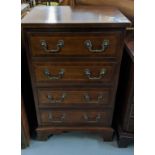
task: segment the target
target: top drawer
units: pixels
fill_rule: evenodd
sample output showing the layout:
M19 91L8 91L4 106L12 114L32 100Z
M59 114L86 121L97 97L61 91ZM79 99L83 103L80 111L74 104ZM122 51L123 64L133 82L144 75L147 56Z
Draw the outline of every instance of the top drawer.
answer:
M119 55L121 47L120 48L121 42L121 33L120 31L110 32L106 31L108 32L88 32L90 33L78 32L69 33L61 32L47 32L33 32L33 33L28 32L31 55L34 57L52 57L69 56L69 57L73 56L98 57L102 56L107 57L116 57Z

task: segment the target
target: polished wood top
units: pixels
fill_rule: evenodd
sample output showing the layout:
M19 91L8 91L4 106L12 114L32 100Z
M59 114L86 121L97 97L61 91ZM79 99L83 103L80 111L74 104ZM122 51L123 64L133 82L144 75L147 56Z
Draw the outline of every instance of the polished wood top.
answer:
M34 7L28 15L22 19L22 25L29 26L29 25L34 26L40 25L41 26L49 25L51 26L55 25L59 26L70 25L74 26L75 25L92 26L97 27L95 26L108 27L125 27L130 25L131 24L129 20L118 10L115 8L110 7L106 7L82 6L73 7L67 6L36 6L38 7Z

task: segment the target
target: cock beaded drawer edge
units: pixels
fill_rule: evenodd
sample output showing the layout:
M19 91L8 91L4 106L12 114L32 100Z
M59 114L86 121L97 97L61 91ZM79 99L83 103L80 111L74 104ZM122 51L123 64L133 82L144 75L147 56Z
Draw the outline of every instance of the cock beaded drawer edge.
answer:
M130 25L130 21L117 9L108 7L74 7L74 8L67 6L37 6L27 16L22 19L22 33L24 44L26 51L34 97L37 116L38 126L36 130L38 139L41 140L46 140L50 135L67 131L74 131L97 132L107 141L112 139L113 131L112 127L111 127L116 94L121 60L123 48L125 31L126 27Z

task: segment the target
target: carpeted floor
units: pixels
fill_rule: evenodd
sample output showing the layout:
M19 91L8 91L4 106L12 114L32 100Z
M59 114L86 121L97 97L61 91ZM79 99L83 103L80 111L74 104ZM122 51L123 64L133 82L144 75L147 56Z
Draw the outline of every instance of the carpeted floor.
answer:
M63 133L65 134L55 135L51 137L46 141L45 142L37 141L32 140L29 147L23 150L22 149L21 155L134 155L134 149L133 145L132 145L127 148L119 148L118 149L116 140L115 140L111 142L104 142L101 137L97 134L74 133L73 133Z

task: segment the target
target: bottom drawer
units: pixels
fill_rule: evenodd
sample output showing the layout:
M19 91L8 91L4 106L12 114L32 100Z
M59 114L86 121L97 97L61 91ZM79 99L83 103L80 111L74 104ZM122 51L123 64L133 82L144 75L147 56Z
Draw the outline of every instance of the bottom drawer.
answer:
M76 126L83 125L95 125L106 126L110 126L111 124L111 110L104 110L106 111L96 110L97 111L93 110L40 110L40 114L41 124L44 125L72 125Z

